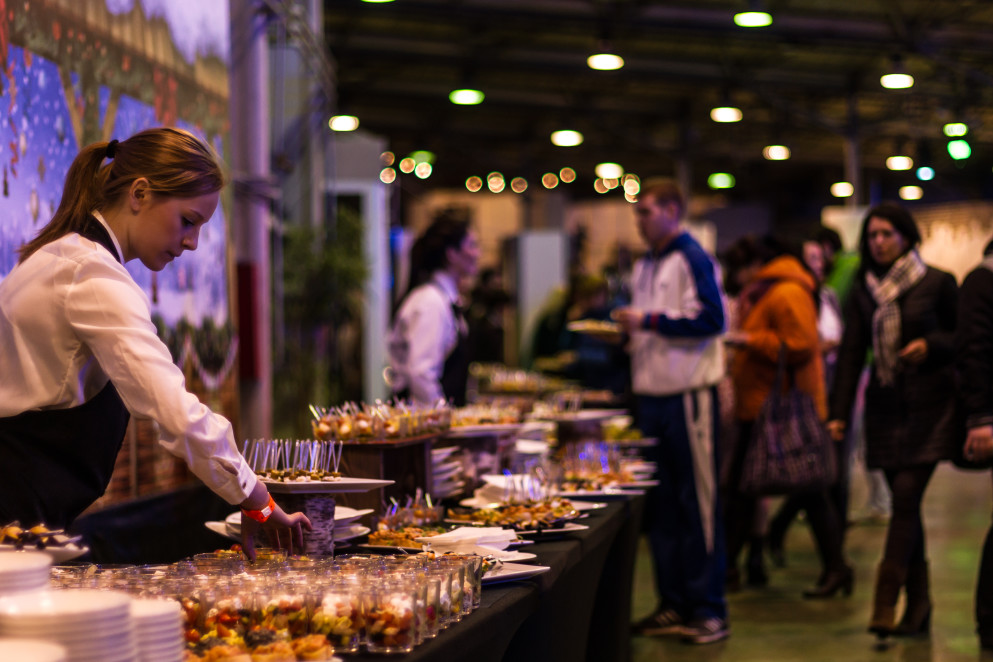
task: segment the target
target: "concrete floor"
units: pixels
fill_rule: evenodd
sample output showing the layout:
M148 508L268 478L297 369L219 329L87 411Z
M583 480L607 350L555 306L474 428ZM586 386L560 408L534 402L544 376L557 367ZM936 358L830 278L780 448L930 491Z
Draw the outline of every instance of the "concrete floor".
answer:
M633 637L633 662L681 661L708 662L814 662L842 660L849 662L957 662L993 659L993 652L981 652L974 630L973 601L980 551L993 509L990 472L963 472L946 463L937 469L925 497L924 513L931 570L933 612L930 638L892 640L886 649L877 648L875 636L865 632L870 613L875 565L880 558L886 526L858 523L849 529L845 551L857 574L853 596L819 601L803 600L800 590L815 583L819 568L808 528L802 521L793 525L786 541L787 567L778 569L767 563L770 581L766 588L747 588L728 596L732 633L728 641L702 646L686 645L677 639ZM632 613L636 619L653 610L655 599L647 543L642 539L636 568ZM856 515L865 500L864 472L853 477L852 508Z

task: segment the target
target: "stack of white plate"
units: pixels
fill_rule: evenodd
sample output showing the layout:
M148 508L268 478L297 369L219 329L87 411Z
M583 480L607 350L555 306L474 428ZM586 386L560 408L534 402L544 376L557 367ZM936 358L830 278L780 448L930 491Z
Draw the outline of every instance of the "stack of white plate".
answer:
M336 543L341 543L370 533L370 529L362 524L359 520L363 517L374 512L372 509L363 509L359 510L340 505L336 505L334 515L334 539Z
M42 590L49 586L50 567L52 562L50 556L41 552L29 551L14 551L10 552L0 552L0 596L5 596Z
M43 639L60 644L67 649L69 662L137 662L138 649L130 611L131 598L122 592L80 589L76 590L42 591L0 598L0 636L30 639Z
M452 446L432 449L432 470L433 484L432 495L436 498L443 498L459 494L465 486L463 463L457 458L451 457L459 447Z
M231 537L240 538L241 534L241 511L239 510L226 517L225 524L228 533Z
M64 646L45 641L28 639L0 639L0 660L7 662L68 662L68 654Z
M131 605L131 614L134 624L138 646L138 662L181 662L183 658L184 646L180 604L176 601L165 599L134 599Z

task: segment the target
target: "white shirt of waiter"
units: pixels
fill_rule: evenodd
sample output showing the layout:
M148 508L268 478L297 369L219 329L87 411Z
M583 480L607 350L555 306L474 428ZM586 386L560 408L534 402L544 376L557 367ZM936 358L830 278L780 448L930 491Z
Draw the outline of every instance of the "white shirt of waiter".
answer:
M10 272L0 285L0 417L14 416L25 411L76 407L98 394L110 379L131 415L155 420L160 425L160 443L172 454L185 460L195 475L231 505L245 501L258 480L237 449L230 421L212 412L185 388L185 379L152 324L149 299L122 265L102 246L73 232L40 248ZM118 239L99 213L93 213L111 235L119 254L124 255Z
M459 301L459 294L454 277L448 271L440 270L434 273L428 282L413 289L407 296L397 312L388 343L389 358L393 375L392 388L397 392L409 388L411 400L423 404L432 404L444 398L441 381L444 363L457 344L460 330L453 308Z

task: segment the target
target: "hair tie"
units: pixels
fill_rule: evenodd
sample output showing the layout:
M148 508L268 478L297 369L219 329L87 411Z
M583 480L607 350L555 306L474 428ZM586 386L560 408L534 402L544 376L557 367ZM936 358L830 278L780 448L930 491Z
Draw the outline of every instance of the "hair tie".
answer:
M114 158L119 144L119 140L113 139L108 144L106 148L105 154L105 158L110 159Z

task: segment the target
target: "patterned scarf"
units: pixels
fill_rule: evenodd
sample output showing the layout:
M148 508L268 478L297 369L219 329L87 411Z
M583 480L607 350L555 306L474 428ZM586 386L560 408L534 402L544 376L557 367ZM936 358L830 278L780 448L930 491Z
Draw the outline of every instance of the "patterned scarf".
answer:
M897 299L924 277L927 268L916 250L912 250L895 261L882 279L871 272L866 272L866 284L877 305L872 318L872 332L874 357L877 374L882 385L892 385L897 367L901 336L901 318Z

